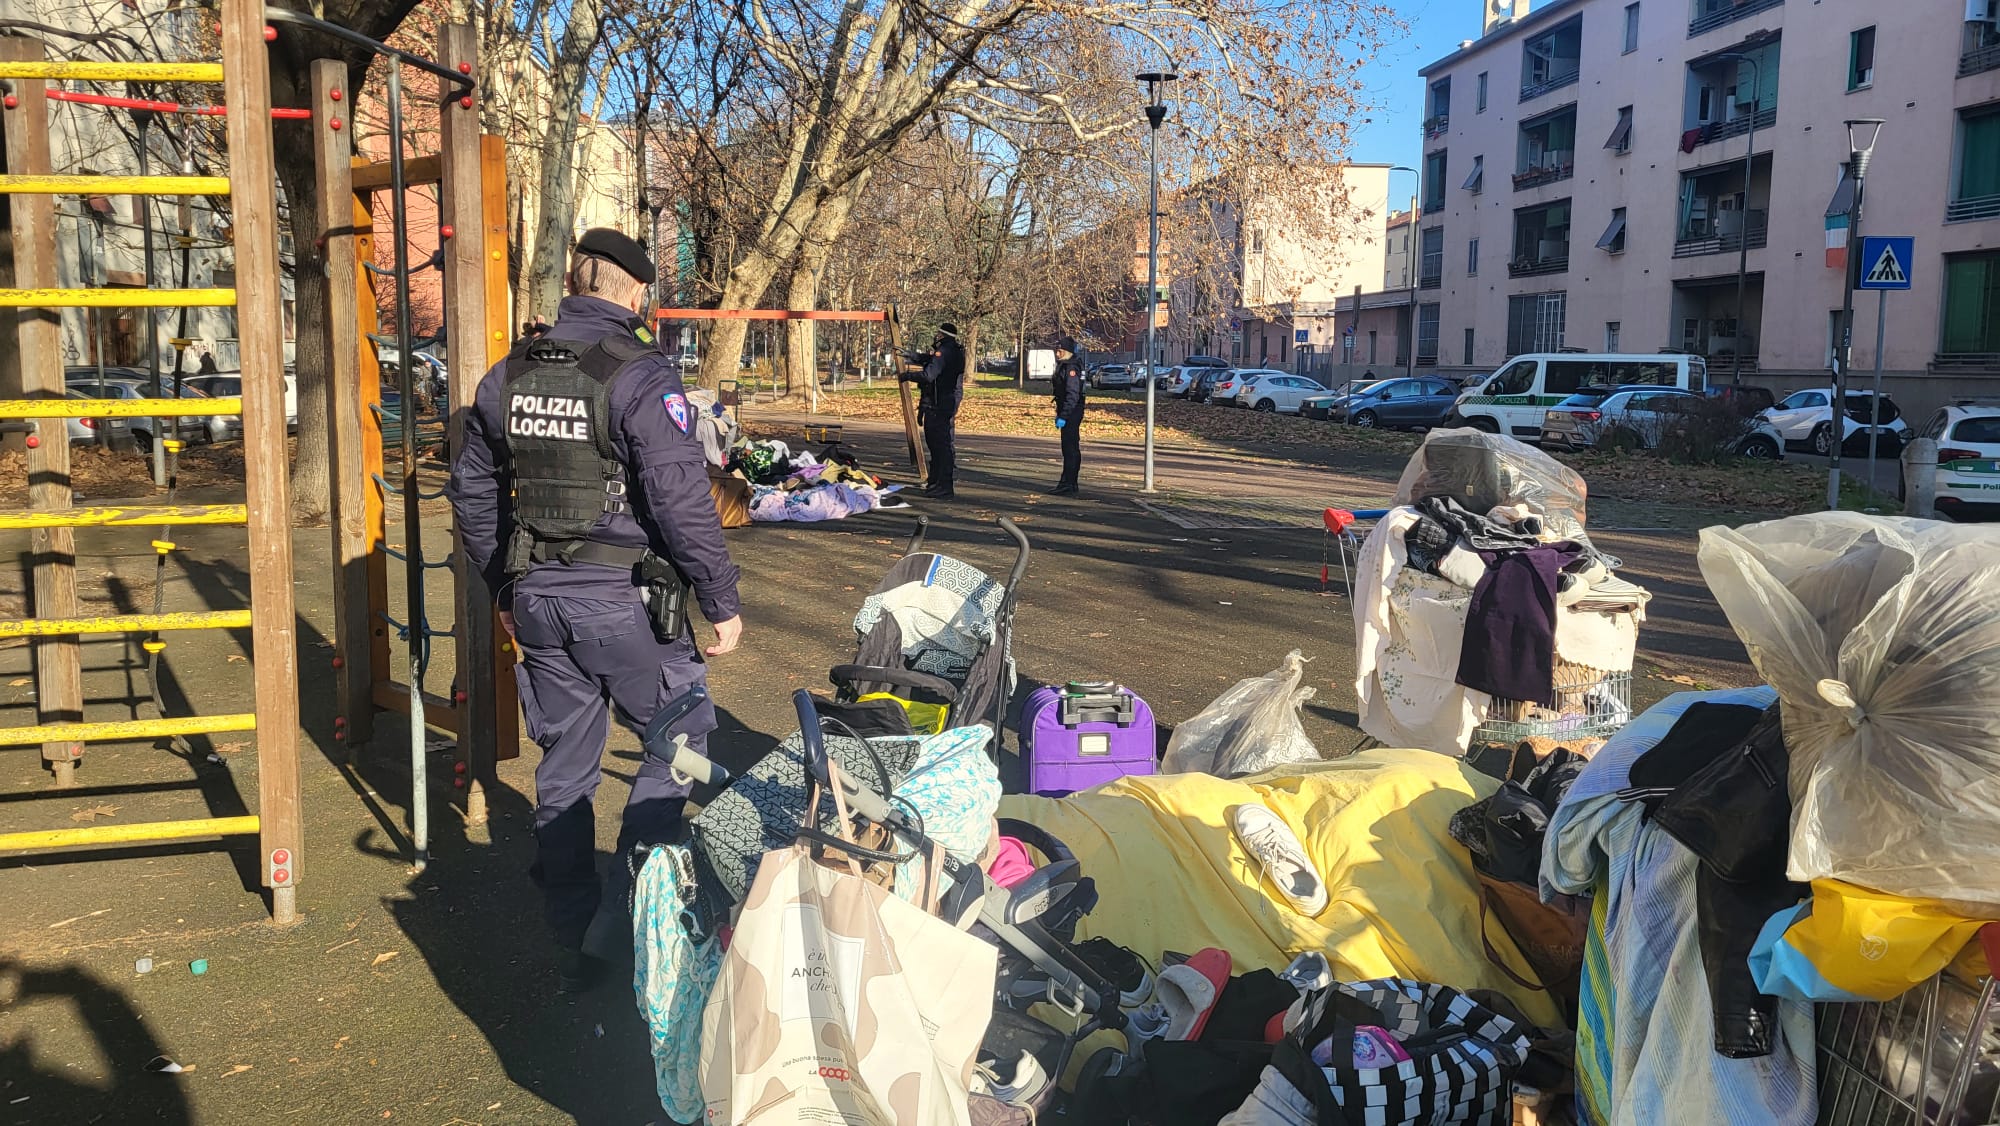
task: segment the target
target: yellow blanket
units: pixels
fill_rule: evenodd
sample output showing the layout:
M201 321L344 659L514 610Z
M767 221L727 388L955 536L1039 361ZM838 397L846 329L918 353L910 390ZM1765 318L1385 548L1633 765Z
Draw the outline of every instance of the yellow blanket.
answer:
M1544 993L1517 986L1486 960L1480 938L1481 912L1470 857L1447 833L1448 820L1459 809L1494 792L1498 784L1454 759L1421 750L1372 750L1336 762L1291 767L1232 781L1196 774L1132 777L1065 799L1007 796L1000 813L1044 827L1071 848L1101 893L1101 903L1080 927L1081 937L1104 936L1156 962L1165 949L1188 953L1213 946L1230 952L1236 974L1259 968L1281 969L1299 953L1316 950L1327 954L1337 978L1351 981L1393 976L1503 992L1544 1027L1568 1026ZM1301 918L1274 891L1229 828L1236 805L1259 800L1291 826L1327 882L1330 904L1317 918ZM1533 976L1496 922L1488 929L1495 947L1519 974Z

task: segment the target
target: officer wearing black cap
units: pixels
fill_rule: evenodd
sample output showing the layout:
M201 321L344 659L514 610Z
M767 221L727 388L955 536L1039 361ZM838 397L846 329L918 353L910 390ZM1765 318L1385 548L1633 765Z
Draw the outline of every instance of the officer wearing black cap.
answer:
M600 889L593 808L612 708L626 725L641 731L661 707L706 680L686 603L695 602L716 633L708 657L730 652L741 637L736 566L730 561L708 485L703 450L675 363L659 349L637 313L656 272L644 247L616 231L599 228L578 239L555 323L523 340L482 379L453 465L449 491L463 552L491 583L520 656L516 671L528 731L544 752L536 771L536 879L557 944L559 980L565 990L587 986L607 957L630 952L630 921L620 916L631 848L674 837L689 788L649 753L636 771L613 861L612 894ZM713 707L705 702L673 729L699 751L717 725Z
M946 323L941 325L932 343L929 358L920 372L907 373L902 378L919 384L919 415L923 428L928 457L929 481L923 495L937 499L951 499L955 494L955 418L961 403L965 356L955 324Z
M1077 353L1078 345L1073 337L1064 337L1056 343L1057 366L1051 382L1055 405L1055 424L1060 435L1063 464L1062 476L1057 486L1050 491L1054 495L1074 495L1079 491L1080 455L1080 430L1085 406L1085 385L1083 368Z

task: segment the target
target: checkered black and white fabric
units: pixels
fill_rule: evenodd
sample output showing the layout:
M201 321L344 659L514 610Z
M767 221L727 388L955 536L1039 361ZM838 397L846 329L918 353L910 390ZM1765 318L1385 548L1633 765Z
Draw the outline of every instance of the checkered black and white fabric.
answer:
M1450 987L1398 978L1354 983L1336 983L1309 996L1297 1026L1276 1049L1272 1066L1314 1104L1320 1126L1405 1126L1455 1124L1502 1126L1511 1121L1510 1082L1531 1048L1528 1030ZM1358 1068L1339 1064L1356 1027L1373 1024L1387 1030L1400 1041L1412 1059L1384 1068ZM1335 1066L1319 1066L1311 1060L1312 1047L1331 1038L1335 1043Z

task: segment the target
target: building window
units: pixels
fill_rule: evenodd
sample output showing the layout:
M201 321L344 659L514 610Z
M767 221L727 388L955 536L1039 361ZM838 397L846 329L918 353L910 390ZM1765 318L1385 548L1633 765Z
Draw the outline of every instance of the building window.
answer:
M1463 189L1473 194L1481 193L1483 186L1483 154L1475 156L1472 168L1462 186Z
M1873 77L1876 29L1872 26L1851 32L1847 90L1852 91L1872 87Z
M1780 72L1780 42L1773 40L1754 47L1709 56L1687 63L1687 90L1683 149L1743 134L1750 129L1753 117L1758 131L1775 126Z
M1605 324L1604 341L1604 352L1614 354L1620 351L1622 322L1608 320Z
M1475 101L1475 113L1484 113L1487 107L1488 97L1488 72L1479 72L1476 78Z
M1769 157L1757 159L1751 193L1746 200L1741 162L1732 162L1709 171L1683 174L1674 252L1675 258L1759 248L1767 244ZM1762 192L1755 190L1758 183L1765 185Z
M1470 327L1463 329L1463 340L1462 363L1470 367L1474 362L1474 352L1475 330Z
M1514 246L1509 271L1513 278L1560 272L1568 268L1569 251L1570 200L1564 199L1546 205L1520 209L1515 212Z
M1423 124L1424 131L1427 138L1443 136L1448 130L1449 122L1451 87L1449 77L1434 82L1429 89L1429 114Z
M1944 312L1940 352L1946 354L2000 354L2000 251L1984 251L1978 253L1947 256L1945 265Z
M1428 213L1442 210L1444 205L1445 185L1448 163L1446 150L1440 150L1426 155L1423 166L1421 209Z
M1264 230L1260 227L1252 229L1251 244L1250 251L1254 254L1262 254L1264 249Z
M1368 363L1372 365L1377 362L1378 348L1378 331L1370 330L1368 334Z
M1477 276L1478 271L1480 240L1477 238L1473 238L1468 241L1466 272L1468 276Z
M1520 101L1526 101L1577 82L1579 77L1582 21L1579 15L1552 29L1528 39L1524 42Z
M1613 208L1611 219L1605 231L1596 244L1598 248L1613 254L1623 253L1626 245L1626 208Z
M1555 352L1563 346L1566 309L1566 292L1513 296L1509 298L1507 351L1509 356L1538 352Z
M1617 122L1604 147L1619 155L1630 152L1634 107L1629 105L1619 108Z
M1947 221L2000 218L2000 103L1960 112L1958 146L1958 166L1953 195L1947 210Z
M1437 302L1418 305L1416 336L1416 362L1422 364L1435 364L1438 359L1438 339L1440 311L1441 307Z
M1639 33L1641 4L1633 3L1625 7L1624 38L1622 53L1629 54L1637 51L1639 44Z
M1440 288L1444 247L1444 231L1442 227L1433 227L1421 231L1421 259L1419 273L1419 287L1425 289Z
M1576 105L1570 106L1523 122L1519 129L1516 168L1513 179L1515 190L1522 190L1570 178L1574 174Z

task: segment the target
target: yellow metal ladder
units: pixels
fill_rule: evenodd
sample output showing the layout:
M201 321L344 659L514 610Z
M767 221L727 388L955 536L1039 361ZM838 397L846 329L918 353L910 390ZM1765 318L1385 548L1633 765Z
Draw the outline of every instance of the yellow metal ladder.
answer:
M260 0L221 0L221 63L49 61L38 40L0 38L0 77L11 84L0 194L11 195L16 288L0 289L1 320L12 320L22 357L24 399L0 400L0 419L30 420L37 431L28 451L31 505L25 510L0 512L0 529L25 530L33 537L35 617L0 623L0 637L33 639L38 723L0 730L0 747L41 746L60 787L72 784L84 743L256 731L259 812L244 816L0 833L0 852L142 844L209 837L258 835L274 923L295 922L302 842L298 756L299 722L281 307L266 29ZM50 167L47 83L60 80L218 82L224 89L231 177L55 175ZM228 195L234 217L237 289L59 288L55 274L54 196L71 194ZM237 306L244 379L241 399L67 400L57 308ZM242 415L246 488L245 504L75 507L65 419L203 416ZM247 529L251 609L83 617L77 611L74 528L176 525L243 525ZM84 721L78 640L82 635L249 628L256 699L253 710L229 714L116 721Z

